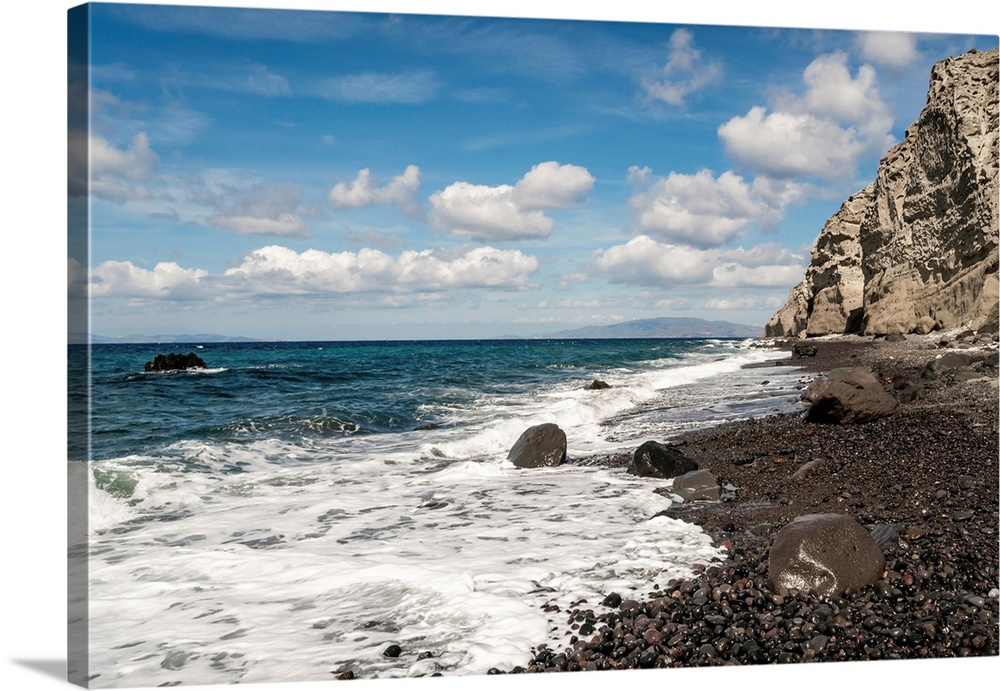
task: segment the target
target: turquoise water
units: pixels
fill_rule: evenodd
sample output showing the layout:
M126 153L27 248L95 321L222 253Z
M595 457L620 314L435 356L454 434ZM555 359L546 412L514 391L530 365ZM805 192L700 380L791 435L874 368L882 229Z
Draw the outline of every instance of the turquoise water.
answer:
M654 368L662 369L704 349L705 340L639 340L360 342L330 342L191 344L185 346L95 345L92 352L92 428L93 458L100 459L139 453L185 439L234 441L276 436L282 438L401 432L431 425L461 425L462 412L492 398L498 400L568 384L584 385L593 379ZM206 371L147 374L142 368L156 353L165 352L196 352L209 365Z
M553 421L567 432L569 457L629 451L646 439L667 440L680 432L733 419L798 409L801 375L792 368L768 365L782 355L748 342L721 340L483 341L95 345L91 351L91 390L71 380L70 402L91 407L89 451L85 424L71 418L71 451L89 488L89 634L92 687L325 680L348 669L361 678L483 673L525 664L534 645L566 643L564 624L547 611L582 599L598 603L608 591L640 596L652 582L690 575L693 565L715 559L718 551L697 527L658 515L678 499L660 491L664 482L627 475L623 469L572 465L530 471L514 468L505 456L524 428ZM143 364L161 352L195 352L207 362L206 370L147 374ZM86 363L86 348L70 347L71 367ZM396 659L381 655L390 644L404 650ZM608 382L610 389L586 390L594 378Z

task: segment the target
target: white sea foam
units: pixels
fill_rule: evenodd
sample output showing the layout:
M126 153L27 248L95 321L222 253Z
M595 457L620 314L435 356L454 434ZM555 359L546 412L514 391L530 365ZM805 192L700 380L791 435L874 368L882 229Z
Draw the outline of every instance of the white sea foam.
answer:
M360 677L398 677L444 672L479 673L526 664L533 645L564 643L568 638L565 610L583 598L595 608L605 594L639 595L716 557L717 551L699 528L655 514L669 507L671 500L652 491L664 482L632 477L622 470L572 466L527 471L513 467L504 456L525 426L551 420L567 429L571 454L622 447L657 424L679 430L663 397L692 403L677 419L738 417L743 390L762 375L738 369L742 363L766 360L767 353L748 350L726 360L715 360L721 344L709 355L665 362L669 369L651 372L615 370L611 389L591 391L569 384L531 395L485 397L469 410L455 410L453 424L422 432L309 439L297 442L268 439L242 443L187 440L162 450L159 456L101 461L103 473L128 473L130 494L117 499L95 488L91 504L91 629L93 686L113 686L319 680L350 668ZM778 388L790 386L794 373L767 372ZM641 405L663 408L651 418L636 413ZM398 659L382 656L391 643L403 648ZM562 613L545 613L549 603L558 605Z

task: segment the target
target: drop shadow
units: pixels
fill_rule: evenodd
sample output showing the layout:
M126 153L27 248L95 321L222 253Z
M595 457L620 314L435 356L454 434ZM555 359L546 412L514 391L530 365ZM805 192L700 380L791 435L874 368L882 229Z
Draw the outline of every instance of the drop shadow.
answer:
M66 659L12 659L11 662L39 673L65 682L67 678L67 663Z

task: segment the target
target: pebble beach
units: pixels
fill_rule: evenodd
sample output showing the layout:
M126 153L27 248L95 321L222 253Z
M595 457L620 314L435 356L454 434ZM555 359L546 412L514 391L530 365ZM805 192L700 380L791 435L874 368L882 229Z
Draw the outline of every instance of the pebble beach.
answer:
M725 559L704 565L692 578L651 584L646 597L625 599L610 591L601 602L582 602L566 611L552 611L552 620L573 633L569 647L551 648L542 642L514 673L841 661L998 656L998 397L995 328L976 333L952 333L889 339L849 336L808 340L816 355L801 358L788 351L781 362L819 376L837 367L867 366L902 402L893 415L860 425L809 424L796 412L737 421L668 440L717 477L725 490L721 501L678 503L669 508L669 517L699 525L724 550ZM768 587L768 553L775 534L797 516L823 513L849 514L870 530L887 559L881 579L856 593L834 597ZM572 463L627 466L630 455L579 458ZM938 369L930 363L957 352L962 366Z

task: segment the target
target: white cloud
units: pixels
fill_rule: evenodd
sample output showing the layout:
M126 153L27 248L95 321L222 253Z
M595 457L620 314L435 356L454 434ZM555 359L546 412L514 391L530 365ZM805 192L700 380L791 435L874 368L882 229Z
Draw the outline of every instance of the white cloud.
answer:
M278 245L270 245L251 252L238 264L215 276L202 269L185 269L174 263L159 263L151 270L141 268L128 261L106 261L93 269L90 276L91 295L96 298L112 298L209 301L277 297L377 296L381 306L455 298L454 292L463 289L489 289L518 291L529 287L529 278L538 268L538 260L517 250L501 250L490 247L467 248L450 251L406 251L394 257L375 249L363 249L357 252L330 253L312 249L300 252ZM75 268L71 259L69 268L71 278Z
M781 298L769 297L764 298L715 298L707 300L702 306L706 309L717 310L755 310L772 309L780 307L784 304Z
M786 95L777 99L771 113L763 106L752 107L746 115L733 118L719 127L718 133L728 154L761 173L775 178L810 177L837 179L853 174L858 160L863 154L884 152L893 141L890 131L892 119L879 93L874 69L864 64L853 77L847 67L847 56L841 52L818 57L804 70L803 79L807 91L801 96Z
M704 249L659 242L647 236L639 236L625 244L597 251L592 260L593 270L607 276L612 283L659 287L689 285L720 287L784 287L795 284L804 273L806 260L772 243L734 250Z
M274 218L265 218L249 215L222 215L212 217L211 222L215 226L242 234L253 235L270 235L288 237L305 237L310 233L301 218L295 214L289 213L283 213Z
M410 211L415 207L414 196L419 186L420 171L416 165L408 165L402 174L393 178L387 185L379 187L373 179L369 169L362 169L351 183L339 182L330 191L330 203L336 209L360 208L374 205L394 205Z
M90 292L93 297L138 298L164 300L182 300L200 297L201 282L208 276L208 272L200 269L184 269L174 262L160 262L151 270L143 269L127 261L105 261L91 271L90 284Z
M700 51L695 48L692 33L685 29L677 29L671 34L668 60L662 69L660 79L642 79L642 86L649 98L662 101L674 106L683 106L686 98L714 81L721 75L721 69L717 63L703 60Z
M893 69L900 69L909 65L918 57L917 46L917 35L912 33L892 32L862 32L858 34L857 43L862 56L873 63Z
M261 294L310 294L367 292L384 293L416 291L433 292L467 288L498 288L516 290L527 287L529 275L537 269L538 260L519 251L480 247L448 253L431 251L405 251L395 258L378 250L366 248L356 252L327 253L319 250L309 250L299 253L281 246L267 246L246 256L240 265L227 270L222 278L227 285L242 292Z
M673 284L700 284L710 281L717 256L717 252L685 246L661 243L644 235L632 239L628 243L597 251L592 262L595 269L608 276L612 283L620 283L650 286Z
M527 210L562 209L581 203L585 200L595 181L593 177L586 168L567 164L561 165L553 160L535 165L513 188L513 199L519 208Z
M727 287L786 287L794 285L802 279L806 268L805 264L799 263L787 265L768 265L746 266L731 262L726 262L714 267L712 285Z
M494 241L548 237L555 222L541 210L562 209L581 203L586 197L595 180L585 168L553 162L546 162L534 166L516 185L502 185L494 187L457 182L430 197L432 208L430 220L437 227L445 231L479 240Z
M776 220L778 211L754 193L752 187L744 182L740 176L728 171L715 178L709 170L702 170L692 176L673 172L666 178L654 181L644 190L636 193L629 201L636 214L638 225L643 231L671 241L702 247L717 246L736 235L745 226L754 221ZM648 172L632 167L629 177L633 180L650 178Z
M118 148L102 137L95 135L90 136L88 142L90 169L89 188L92 196L119 203L131 200L150 198L151 194L145 184L154 174L159 161L157 154L150 148L148 137L143 131L135 135L127 148ZM82 141L78 141L75 148L71 146L71 155L83 156Z

